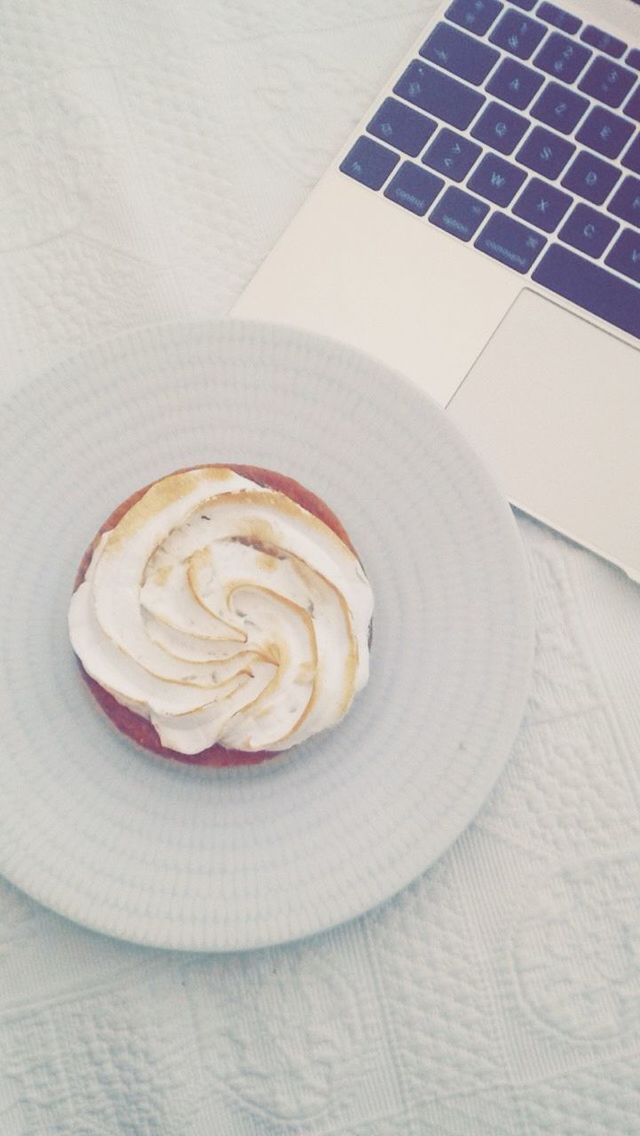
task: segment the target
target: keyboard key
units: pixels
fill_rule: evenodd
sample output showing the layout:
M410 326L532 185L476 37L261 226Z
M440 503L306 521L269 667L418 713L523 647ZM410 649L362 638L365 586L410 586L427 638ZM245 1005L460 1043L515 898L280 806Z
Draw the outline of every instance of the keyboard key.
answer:
M482 83L499 57L499 53L487 45L482 43L445 23L438 23L420 49L421 56L473 84L478 85Z
M367 131L383 140L389 145L401 150L412 156L418 156L435 130L437 125L433 120L392 98L386 98L367 126Z
M623 231L606 258L605 263L640 284L640 235L628 229ZM640 304L640 294L638 300Z
M469 180L468 185L470 189L498 205L502 207L508 206L527 176L524 170L520 169L496 155L486 154Z
M443 128L428 148L422 159L425 164L443 174L452 180L460 182L465 177L481 152L481 148L450 129Z
M525 109L529 104L538 91L544 80L538 73L510 58L506 58L500 64L487 84L487 91L518 109Z
M587 99L554 82L550 82L545 88L531 110L533 116L565 134L570 134L589 106Z
M513 212L526 221L537 226L547 232L551 232L556 229L573 200L569 195L546 183L536 178L532 178L528 183L514 206Z
M529 126L528 120L499 104L493 101L484 110L472 129L472 135L504 154L510 154L521 139Z
M636 135L636 138L624 155L622 159L622 165L640 175L640 135Z
M634 72L602 56L598 56L593 61L579 84L579 89L611 107L619 107L633 86L637 77Z
M484 97L472 89L427 65L416 60L411 62L394 87L395 93L427 112L460 129L466 128L474 117L484 102Z
M520 8L524 10L529 11L533 9L537 0L511 0L512 3L516 5Z
M366 137L360 137L340 165L340 170L364 185L376 190L381 187L399 160L398 155Z
M385 196L407 209L423 217L445 183L442 180L429 172L409 161L404 161L384 192Z
M516 156L520 162L537 172L552 180L558 177L575 151L575 145L541 127L535 127L526 139L524 144Z
M534 61L537 66L555 78L567 83L573 83L585 66L592 54L589 50L559 33L552 33L546 41Z
M640 71L640 49L635 48L631 50L626 57L625 62L628 66L632 67Z
M616 277L606 270L559 244L554 244L547 249L533 273L533 280L594 315L622 330L640 337L640 290L633 285Z
M487 214L489 206L455 187L450 187L446 191L429 217L430 222L464 241L470 240Z
M640 228L640 180L632 176L627 176L617 190L607 207L608 211L628 222Z
M551 3L543 3L537 8L536 16L559 28L568 34L575 34L580 29L582 21L572 14L571 14Z
M575 248L595 258L599 257L604 251L619 227L612 219L580 202L572 211L559 233L559 238Z
M586 43L600 51L614 58L620 58L624 53L627 47L626 43L608 33L603 31L592 25L588 25L583 31L580 38Z
M602 204L605 200L620 177L620 173L615 167L586 151L582 151L578 154L562 181L563 186L595 204Z
M578 141L609 158L616 158L633 132L633 125L601 106L595 106L586 118L576 136Z
M547 31L546 26L530 17L523 16L511 9L505 12L489 37L490 41L523 60L529 59Z
M640 121L640 83L624 107L624 113L629 116L638 121Z
M498 0L453 0L446 12L446 18L478 36L484 35L488 29L503 9L503 4Z
M521 273L527 272L546 243L546 239L537 232L515 221L510 217L501 213L493 213L475 243L475 247L497 260Z

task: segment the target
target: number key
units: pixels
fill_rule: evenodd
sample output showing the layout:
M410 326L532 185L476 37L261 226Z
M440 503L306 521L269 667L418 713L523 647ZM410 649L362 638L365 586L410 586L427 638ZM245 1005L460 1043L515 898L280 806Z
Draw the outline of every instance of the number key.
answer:
M579 89L611 107L618 108L635 83L636 77L634 72L602 56L598 56L594 59L579 85Z
M572 83L583 69L592 54L589 50L559 33L552 33L548 38L534 60L535 64L550 75L567 83Z
M502 10L503 6L500 0L453 0L446 12L446 18L473 33L483 36Z
M523 16L511 9L504 14L490 36L490 41L523 60L529 59L547 31L545 25L532 18Z
M581 27L581 21L577 17L563 9L558 8L555 4L544 2L538 7L537 12L538 17L572 35L576 33Z
M580 37L584 42L604 53L616 58L620 58L624 53L627 47L625 42L611 35L592 25L590 25L585 28Z

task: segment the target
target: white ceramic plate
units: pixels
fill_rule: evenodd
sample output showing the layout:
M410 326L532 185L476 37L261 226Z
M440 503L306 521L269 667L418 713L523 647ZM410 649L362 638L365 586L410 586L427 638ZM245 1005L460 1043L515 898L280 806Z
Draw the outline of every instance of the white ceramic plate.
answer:
M0 549L0 643L0 872L38 900L72 919L109 934L149 945L195 950L243 949L300 938L357 915L395 893L435 861L477 812L506 760L522 714L530 673L533 623L523 555L513 517L479 460L441 410L402 379L370 359L332 342L285 329L233 322L146 328L57 365L5 405L2 425ZM344 723L282 759L249 769L216 771L180 766L141 754L101 718L79 677L67 638L66 612L80 554L111 509L138 487L178 467L209 462L248 462L291 474L317 493L341 516L363 560L376 595L372 678Z

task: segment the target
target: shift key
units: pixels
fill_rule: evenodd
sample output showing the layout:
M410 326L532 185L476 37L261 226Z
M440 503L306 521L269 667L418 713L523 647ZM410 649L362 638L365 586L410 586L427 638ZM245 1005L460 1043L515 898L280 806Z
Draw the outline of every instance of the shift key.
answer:
M485 101L484 97L478 92L427 64L414 60L409 65L394 87L394 92L402 98L447 123L460 129L465 129L469 124Z

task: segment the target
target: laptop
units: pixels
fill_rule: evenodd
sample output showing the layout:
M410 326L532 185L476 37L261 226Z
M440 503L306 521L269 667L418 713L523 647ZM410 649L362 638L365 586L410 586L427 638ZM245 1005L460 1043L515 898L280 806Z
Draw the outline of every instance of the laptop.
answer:
M236 304L232 315L291 324L343 340L398 369L440 402L482 453L511 503L640 579L640 0L575 0L562 5L539 0L449 0L437 10Z

